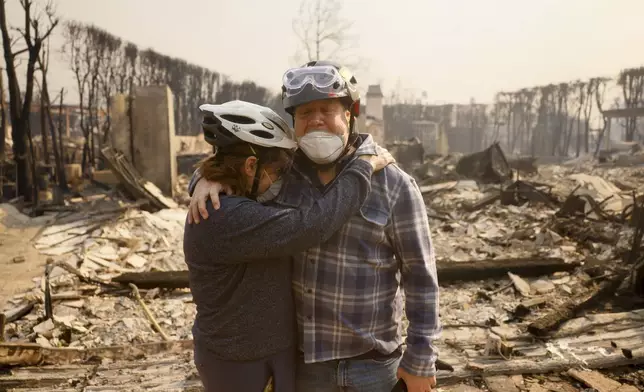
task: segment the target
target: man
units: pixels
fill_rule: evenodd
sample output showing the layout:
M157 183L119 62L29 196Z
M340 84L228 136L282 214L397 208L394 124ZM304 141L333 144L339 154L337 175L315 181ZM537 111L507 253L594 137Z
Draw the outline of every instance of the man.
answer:
M440 332L438 301L438 286L435 259L424 202L416 182L394 164L372 176L370 194L359 212L325 243L294 256L293 283L301 357L297 372L297 390L303 392L350 391L389 392L400 377L404 380L409 392L428 392L436 385L436 352L433 344ZM376 145L370 135L360 134L355 130L355 119L359 114L360 98L355 79L347 69L328 62L319 61L286 71L283 79L282 96L285 110L292 115L299 148L298 155L280 193L272 202L289 207L309 205L321 196L347 164L359 153L376 153ZM205 201L209 196L217 206L220 185L200 181L196 172L189 189L194 192L191 208L192 219L199 222L199 215L206 218ZM402 354L402 320L403 298L399 287L405 287L405 310L408 321L406 348Z

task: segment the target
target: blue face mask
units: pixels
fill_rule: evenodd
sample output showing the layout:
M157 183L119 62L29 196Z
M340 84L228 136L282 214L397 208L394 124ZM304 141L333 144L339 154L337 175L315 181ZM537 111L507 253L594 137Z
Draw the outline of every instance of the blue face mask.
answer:
M283 179L281 177L272 183L266 191L256 197L256 202L264 203L274 199L279 193L282 187L283 183Z

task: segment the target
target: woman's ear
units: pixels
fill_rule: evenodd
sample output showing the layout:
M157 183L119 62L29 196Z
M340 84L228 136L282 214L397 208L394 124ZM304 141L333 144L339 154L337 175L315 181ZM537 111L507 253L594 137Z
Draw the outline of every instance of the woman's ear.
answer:
M254 177L257 166L257 158L253 156L249 156L244 163L244 165L243 169L245 174L250 177Z

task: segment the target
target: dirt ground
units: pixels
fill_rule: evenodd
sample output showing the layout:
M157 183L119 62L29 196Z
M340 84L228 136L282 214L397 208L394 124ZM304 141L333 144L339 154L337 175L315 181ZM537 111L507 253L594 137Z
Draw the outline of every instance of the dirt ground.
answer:
M34 285L33 278L43 275L47 257L41 254L33 246L31 242L45 223L46 219L38 219L26 221L18 221L11 216L11 212L0 207L0 310L4 308L7 302L14 294L31 289Z

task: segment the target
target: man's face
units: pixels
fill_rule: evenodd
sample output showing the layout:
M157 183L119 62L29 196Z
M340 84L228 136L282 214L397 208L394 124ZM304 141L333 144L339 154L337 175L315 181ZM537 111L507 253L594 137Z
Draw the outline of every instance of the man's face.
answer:
M350 111L348 111L339 99L327 99L325 100L319 100L300 105L294 110L294 118L295 122L294 126L296 136L298 139L309 132L317 130L322 130L342 136L346 140L348 135L349 127Z

